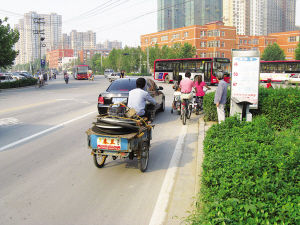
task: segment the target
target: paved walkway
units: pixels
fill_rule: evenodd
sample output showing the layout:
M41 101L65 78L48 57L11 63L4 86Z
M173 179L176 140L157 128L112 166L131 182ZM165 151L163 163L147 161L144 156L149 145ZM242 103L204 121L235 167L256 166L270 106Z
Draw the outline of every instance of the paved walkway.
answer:
M185 218L190 215L194 208L198 193L200 188L200 184L202 169L202 162L204 157L203 146L203 141L205 136L205 132L210 128L213 123L205 123L202 116L199 120L195 118L188 121L189 125L188 132L185 142L185 147L180 163L168 208L167 217L165 224L170 225L185 224Z

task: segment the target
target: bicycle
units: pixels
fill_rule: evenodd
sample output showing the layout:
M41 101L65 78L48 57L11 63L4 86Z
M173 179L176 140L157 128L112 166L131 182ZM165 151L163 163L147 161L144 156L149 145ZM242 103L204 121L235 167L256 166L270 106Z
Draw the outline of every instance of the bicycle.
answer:
M203 110L203 96L195 96L195 106L196 104L195 109L196 115L198 115L201 113L199 112Z
M181 99L181 103L182 107L181 108L181 117L183 125L186 125L186 119L190 119L192 111L192 104L189 99L190 98L183 95L180 96L182 96Z
M44 86L44 80L38 79L36 83L36 86L34 87L38 88L42 88L40 87Z

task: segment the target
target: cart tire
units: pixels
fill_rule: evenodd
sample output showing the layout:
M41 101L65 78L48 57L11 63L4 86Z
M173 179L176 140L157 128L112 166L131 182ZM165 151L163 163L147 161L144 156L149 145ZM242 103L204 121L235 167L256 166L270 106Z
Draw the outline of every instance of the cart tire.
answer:
M138 158L138 166L141 172L145 172L147 169L149 158L149 144L147 142L143 142L142 144L141 151L141 155L139 160Z
M94 163L96 167L101 168L104 166L107 156L108 155L98 155L94 154L93 157L94 159Z

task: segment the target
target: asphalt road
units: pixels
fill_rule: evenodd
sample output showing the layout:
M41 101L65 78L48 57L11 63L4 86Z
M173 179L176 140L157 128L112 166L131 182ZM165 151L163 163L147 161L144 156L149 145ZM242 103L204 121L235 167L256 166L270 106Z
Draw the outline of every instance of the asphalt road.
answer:
M114 161L109 157L104 168L99 169L94 166L87 144L85 131L90 127L97 114L97 100L98 94L106 89L109 83L103 76L96 76L95 81L76 81L71 78L69 84L65 84L61 77L55 80L49 81L45 87L40 88L30 87L0 91L0 224L7 225L13 224L74 225L115 225L122 224L135 225L149 224L159 195L182 128L182 124L178 116L170 113L173 92L171 86L163 83L157 84L164 87L163 91L166 96L166 111L156 115L148 169L145 173L141 173L137 167L137 160L121 159ZM188 124L188 132L185 141L190 140L189 135L197 133L197 118L194 114ZM190 162L192 158L187 157L180 163L181 168Z

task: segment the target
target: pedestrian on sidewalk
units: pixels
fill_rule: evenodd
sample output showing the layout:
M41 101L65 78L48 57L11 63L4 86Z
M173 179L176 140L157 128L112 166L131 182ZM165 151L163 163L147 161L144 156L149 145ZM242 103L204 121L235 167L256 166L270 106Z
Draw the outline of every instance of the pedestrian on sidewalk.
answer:
M218 120L219 124L223 121L225 121L225 106L227 98L227 91L228 83L224 81L224 76L223 72L217 72L217 78L219 82L215 95L214 99L214 103L215 103L217 108Z

